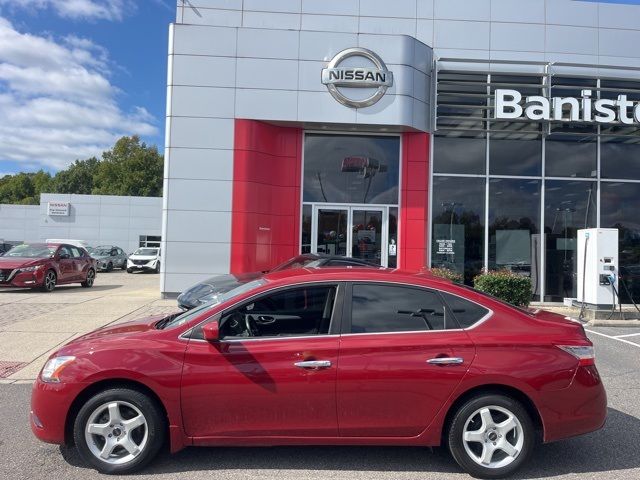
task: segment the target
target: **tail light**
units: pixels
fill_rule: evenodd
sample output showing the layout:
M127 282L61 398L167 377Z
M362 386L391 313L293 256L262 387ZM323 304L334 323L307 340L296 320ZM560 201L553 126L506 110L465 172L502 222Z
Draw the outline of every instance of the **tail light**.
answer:
M558 345L557 347L572 355L578 359L580 366L590 366L595 365L595 351L593 346L582 345L576 346Z

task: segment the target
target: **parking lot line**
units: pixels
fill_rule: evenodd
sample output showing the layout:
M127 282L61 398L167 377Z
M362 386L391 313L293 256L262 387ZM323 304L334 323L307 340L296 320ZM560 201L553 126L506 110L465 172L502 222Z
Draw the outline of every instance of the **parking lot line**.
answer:
M589 329L585 329L585 331L614 340L634 346L638 348L640 348L640 344L635 343L615 336L606 335L606 334L594 331Z
M636 336L640 336L640 332L636 333L620 335L616 335L615 338L622 338Z

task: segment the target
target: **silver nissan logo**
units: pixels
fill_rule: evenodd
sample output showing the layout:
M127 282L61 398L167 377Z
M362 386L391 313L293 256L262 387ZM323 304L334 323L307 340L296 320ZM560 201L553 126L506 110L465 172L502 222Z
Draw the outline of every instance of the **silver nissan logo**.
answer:
M326 68L322 69L322 83L326 85L332 96L343 105L355 108L369 107L379 101L393 83L393 73L389 71L381 58L373 52L364 48L354 47L342 51L335 55ZM362 99L352 99L343 94L339 87L350 88L376 88L375 92L369 97ZM363 57L375 65L375 69L371 67L350 66L340 67L340 64L350 57Z

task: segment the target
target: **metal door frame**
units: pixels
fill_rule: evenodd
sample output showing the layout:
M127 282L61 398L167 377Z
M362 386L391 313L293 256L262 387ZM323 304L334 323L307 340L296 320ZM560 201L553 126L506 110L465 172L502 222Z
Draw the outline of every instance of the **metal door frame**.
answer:
M385 205L355 204L341 204L313 203L312 208L311 237L311 253L317 253L318 243L318 214L319 210L341 210L347 212L347 221L346 258L352 258L353 236L353 212L362 210L376 212L380 212L382 216L381 221L381 255L380 259L382 267L387 267L389 254L388 250L389 220L389 206Z

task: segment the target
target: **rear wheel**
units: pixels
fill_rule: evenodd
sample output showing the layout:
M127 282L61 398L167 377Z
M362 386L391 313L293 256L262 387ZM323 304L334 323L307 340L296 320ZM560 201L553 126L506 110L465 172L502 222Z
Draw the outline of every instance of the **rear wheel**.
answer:
M124 474L140 469L156 456L163 444L165 435L165 423L159 406L149 396L137 391L124 388L117 388L104 391L89 399L81 408L74 422L74 441L82 458L102 473L113 474Z
M113 269L113 263L111 262L109 262L106 269L108 271L106 272L111 272Z
M85 288L89 288L93 286L95 279L95 272L93 269L89 269L87 273L86 280L83 282L81 282L81 286Z
M123 260L121 267L122 270L126 270L127 268L127 261L125 260Z
M43 292L52 292L55 288L57 281L57 276L54 270L48 270L45 275L43 284L41 288Z
M488 479L503 478L512 474L524 464L531 452L535 437L535 430L530 417L526 410L519 402L508 396L496 394L484 394L470 399L457 410L451 422L447 439L450 452L458 464L471 475L475 477Z

